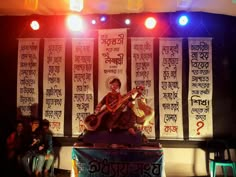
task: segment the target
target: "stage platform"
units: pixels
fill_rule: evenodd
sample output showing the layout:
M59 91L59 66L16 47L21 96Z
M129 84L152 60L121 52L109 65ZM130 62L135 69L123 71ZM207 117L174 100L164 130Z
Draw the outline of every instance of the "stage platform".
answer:
M130 134L127 130L121 130L117 131L113 130L112 132L105 130L101 131L90 131L86 132L83 136L83 140L82 141L87 144L119 144L131 146L141 146L143 143L143 136L141 132L139 131L137 131L135 135Z

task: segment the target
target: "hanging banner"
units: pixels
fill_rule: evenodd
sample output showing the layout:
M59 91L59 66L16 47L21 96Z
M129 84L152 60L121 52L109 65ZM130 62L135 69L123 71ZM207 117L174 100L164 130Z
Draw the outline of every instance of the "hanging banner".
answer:
M94 40L92 39L78 39L74 38L76 39L72 39L72 93L72 136L77 136L82 133L85 129L83 122L86 117L94 112L94 103L93 80L93 60Z
M110 90L109 86L109 82L114 78L119 78L121 82L121 91L120 89L121 94L123 94L127 92L127 52L126 54L127 48L127 29L110 29L106 30L99 30L98 47L99 54L98 63L99 63L98 70L99 74L98 75L98 101L100 101Z
M202 139L209 138L213 137L213 133L212 110L212 97L213 87L212 64L212 38L188 38L189 56L189 91L188 96L189 130L189 139Z
M165 177L164 162L164 153L162 149L156 148L145 147L141 148L113 148L115 149L109 148L104 148L82 147L72 147L72 164L71 177Z
M55 39L45 39L44 50L44 57L43 80L43 119L48 119L50 123L50 128L52 131L54 136L64 136L64 115L65 93L65 39Z
M182 38L161 38L160 43L159 54L160 52L159 61L159 92L160 126L160 139L168 139L183 140L183 127L182 104Z
M154 107L155 109L154 98L154 73L153 50L153 38L131 38L131 74L132 88L134 88L141 85L146 87L145 88L144 95L142 99L144 98L146 103L141 107L139 109L139 103L134 105L138 107L134 110L138 110L136 115L142 117L142 116L146 116L145 121L145 123L140 125L138 123L137 125L141 131L145 134L147 138L151 139L155 139L155 114ZM138 103L142 100L137 100L137 103ZM149 112L146 115L145 112Z
M18 54L17 75L17 108L21 111L17 113L19 113L23 116L31 116L32 114L32 106L34 106L38 107L38 84L39 52L39 45L40 39L19 39L18 42ZM36 116L38 115L34 115L32 116ZM19 116L21 115L16 115Z

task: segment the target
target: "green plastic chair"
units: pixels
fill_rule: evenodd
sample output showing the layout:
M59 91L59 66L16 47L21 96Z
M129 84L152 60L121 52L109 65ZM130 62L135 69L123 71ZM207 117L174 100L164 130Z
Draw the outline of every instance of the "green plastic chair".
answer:
M207 150L209 155L212 154L214 154L214 158L209 158L210 170L210 175L211 177L215 177L216 175L216 170L218 166L222 167L223 172L224 176L225 177L227 176L227 168L230 167L232 168L233 176L236 177L236 166L235 162L231 160L230 152L226 142L223 140L211 140L207 142Z

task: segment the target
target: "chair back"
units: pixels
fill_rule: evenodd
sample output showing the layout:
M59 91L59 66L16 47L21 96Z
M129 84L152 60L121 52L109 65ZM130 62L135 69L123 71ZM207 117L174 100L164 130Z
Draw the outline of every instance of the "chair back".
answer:
M223 160L227 160L231 161L231 158L229 149L226 141L224 140L215 139L207 141L207 150L209 155L213 153L214 154L214 158L211 160L219 160L219 161Z

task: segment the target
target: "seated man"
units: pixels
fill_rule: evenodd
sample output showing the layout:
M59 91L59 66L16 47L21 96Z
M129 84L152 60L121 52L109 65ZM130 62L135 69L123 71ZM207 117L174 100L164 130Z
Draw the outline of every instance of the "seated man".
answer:
M114 129L127 130L130 134L135 135L135 120L136 118L131 109L133 105L133 101L137 95L137 93L135 93L129 92L129 93L125 95L121 95L120 90L121 86L121 82L118 78L114 78L110 83L110 87L111 91L105 95L98 105L97 105L95 110L95 114L99 115L98 114L101 110L103 106L106 106L106 113L102 116L100 124L96 128L96 130L108 130L112 131Z
M85 126L88 131L83 137L85 142L92 143L98 142L97 139L101 139L105 144L115 144L113 143L122 144L126 144L128 143L133 144L137 144L137 142L140 142L139 139L140 132L137 132L136 123L136 116L133 111L132 108L135 102L134 101L139 93L143 92L143 87L133 89L125 95L121 95L120 90L121 86L121 82L118 78L114 78L110 83L109 82L111 91L106 94L96 107L95 114L91 115L86 118L84 122ZM98 138L99 134L102 137ZM106 133L111 132L108 134Z
M45 118L42 122L42 126L43 144L44 148L40 152L38 156L38 160L37 164L35 168L36 168L36 176L37 176L39 172L41 174L44 168L44 177L48 177L48 172L52 166L53 164L54 159L53 146L53 142L52 137L53 135L49 128L49 121L46 119Z
M39 127L40 127L40 120L33 117L30 123L30 127L31 127L29 131L26 135L26 139L25 144L26 150L21 160L22 160L22 164L24 169L28 176L32 176L33 175L31 163L36 156L38 155L39 151L41 151L43 147L42 142L42 134Z

